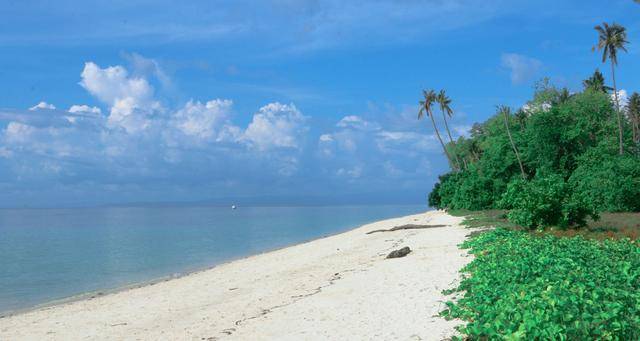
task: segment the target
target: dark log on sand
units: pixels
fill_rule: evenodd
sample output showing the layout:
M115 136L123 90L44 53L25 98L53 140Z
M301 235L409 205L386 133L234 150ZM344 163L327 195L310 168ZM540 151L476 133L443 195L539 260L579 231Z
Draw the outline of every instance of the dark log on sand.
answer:
M403 225L394 227L390 229L382 229L370 231L365 234L370 234L378 232L389 232L401 230L422 229L423 229L445 227L448 225L426 225L406 224L408 225Z
M404 257L411 252L411 249L408 247L403 247L403 248L396 250L395 250L388 254L386 258L388 259L391 258L397 258Z

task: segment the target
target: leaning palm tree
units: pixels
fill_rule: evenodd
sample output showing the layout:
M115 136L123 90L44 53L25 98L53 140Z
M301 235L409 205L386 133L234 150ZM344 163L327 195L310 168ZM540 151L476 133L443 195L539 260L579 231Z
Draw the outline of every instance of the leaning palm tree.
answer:
M430 91L423 90L423 95L424 99L419 102L420 108L418 114L419 121L425 114L430 117L434 130L439 141L442 147L449 162L449 164L453 166L453 163L451 158L440 135L433 116L432 107L437 100L437 96L434 90L428 90Z
M506 130L512 147L516 156L519 166L523 180L526 180L526 177L521 159L518 151L513 140L512 136L510 132L509 123L509 119L507 118L511 116L511 109L508 107L504 106L500 106L499 105L498 110L503 116Z
M449 139L451 146L455 147L455 143L452 137L450 130L448 126L447 117L453 117L453 111L450 106L452 101L446 94L445 90L440 90L440 91L436 98L436 102L439 104L442 114L445 126ZM456 167L460 170L460 161L458 155L454 151L454 156L456 160Z
M608 58L611 65L612 76L617 113L619 134L619 153L622 155L624 151L623 148L623 134L622 115L620 108L616 83L615 76L615 65L617 65L617 61L618 49L627 52L625 45L629 43L626 39L626 28L615 23L611 25L604 23L601 25L596 26L595 29L599 34L597 46L593 47L603 51L602 60L604 64Z

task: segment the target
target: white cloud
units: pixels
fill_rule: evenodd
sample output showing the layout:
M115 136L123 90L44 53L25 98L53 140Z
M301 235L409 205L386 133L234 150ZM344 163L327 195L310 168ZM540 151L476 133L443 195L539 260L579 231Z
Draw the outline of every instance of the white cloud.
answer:
M214 140L219 141L234 136L229 136L237 133L239 128L230 126L228 122L228 116L232 106L233 102L229 100L216 99L203 103L196 101L190 100L185 106L174 114L175 126L184 134L202 140Z
M332 138L331 134L323 134L319 136L319 141L324 142L329 142L333 141L333 136Z
M627 91L624 89L620 89L622 90L618 90L617 95L618 93L618 98L620 109L622 110L627 106L629 98ZM611 98L615 105L615 95L616 94L612 93Z
M266 150L276 148L299 148L299 141L303 132L308 129L305 124L307 118L292 104L288 105L275 102L262 107L253 117L252 121L248 126L244 133L243 138L249 145L260 150Z
M100 108L93 106L95 107L90 107L87 105L72 105L67 111L70 113L84 113L95 114L99 115L102 113Z
M375 122L370 122L365 120L358 116L354 115L350 115L342 118L336 125L337 127L342 128L348 128L356 130L369 131L380 130L380 125Z
M4 137L8 143L23 143L29 141L31 135L35 132L35 128L29 125L18 122L10 122L5 129L4 133Z
M111 66L103 69L92 62L87 62L81 74L82 79L80 85L103 102L111 106L108 122L111 127L122 127L129 133L134 133L147 129L151 124L149 118L154 112L162 109L160 103L153 98L153 88L146 79L139 77L130 77L126 69L121 66Z
M504 53L501 57L502 66L510 70L510 77L513 84L521 84L529 80L538 73L542 66L542 62L534 58L528 57L524 55L513 53Z
M34 106L28 109L32 111L44 109L47 110L55 110L56 108L55 106L46 102L42 101L40 102Z

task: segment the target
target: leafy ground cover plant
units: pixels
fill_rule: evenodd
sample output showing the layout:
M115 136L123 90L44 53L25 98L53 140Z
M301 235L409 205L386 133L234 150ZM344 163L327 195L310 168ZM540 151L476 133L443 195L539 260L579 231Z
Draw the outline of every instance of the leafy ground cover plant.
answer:
M548 234L536 234L502 228L498 228L469 239L462 246L475 255L475 259L463 269L464 277L459 286L450 292L458 292L461 296L456 302L447 302L447 309L440 314L448 318L460 318L468 322L458 330L471 339L640 339L640 247L629 239L597 241L581 237L561 238Z

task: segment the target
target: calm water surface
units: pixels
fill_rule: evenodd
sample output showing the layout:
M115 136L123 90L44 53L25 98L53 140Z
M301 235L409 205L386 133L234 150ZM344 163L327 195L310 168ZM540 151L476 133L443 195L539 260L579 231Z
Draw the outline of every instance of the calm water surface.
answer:
M349 206L327 207L241 207L234 211L229 208L200 206L196 207L126 207L63 209L0 209L0 313L18 310L88 292L111 289L204 268L229 260L246 256L348 230L368 222L426 211L425 206Z

